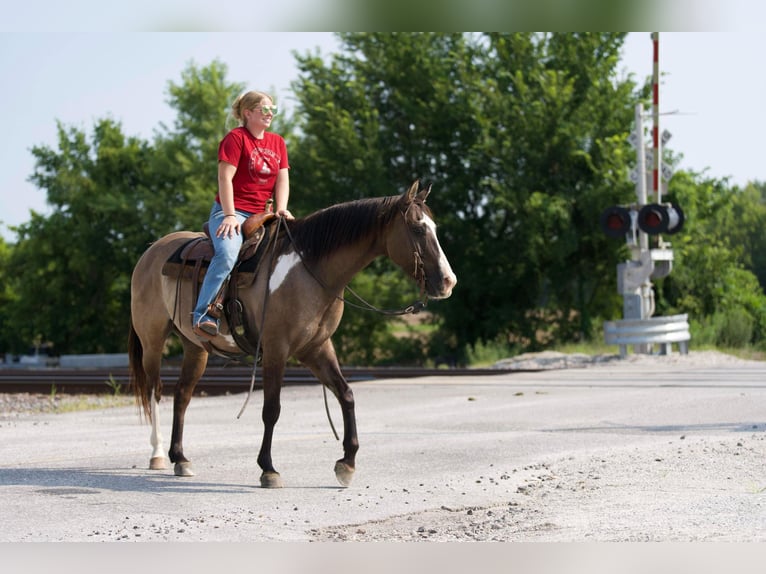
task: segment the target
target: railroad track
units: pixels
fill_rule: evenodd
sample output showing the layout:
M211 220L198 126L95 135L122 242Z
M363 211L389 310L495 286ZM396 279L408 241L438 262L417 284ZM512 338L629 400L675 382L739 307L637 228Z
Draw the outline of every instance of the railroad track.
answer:
M129 372L127 368L72 369L52 368L0 368L0 393L50 393L53 389L57 393L71 394L129 393ZM496 375L510 372L506 370L490 369L442 369L399 367L377 368L352 368L342 369L349 382L356 382L394 378L409 378L435 375L452 377ZM209 366L195 389L195 393L208 395L243 392L249 388L252 372L252 366L231 366L227 367ZM290 367L285 371L284 385L307 384L317 384L317 380L308 369L297 367ZM165 393L171 394L180 372L179 367L164 367L161 372ZM258 368L255 387L261 388L261 372Z

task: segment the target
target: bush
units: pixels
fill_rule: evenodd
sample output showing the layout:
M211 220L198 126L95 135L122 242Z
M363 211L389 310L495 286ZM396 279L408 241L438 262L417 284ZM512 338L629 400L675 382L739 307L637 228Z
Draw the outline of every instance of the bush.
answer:
M489 366L501 360L518 354L518 349L514 349L503 337L497 337L495 340L486 342L482 341L478 341L467 349L466 357L468 365L477 366Z
M751 315L745 310L741 308L735 308L723 313L716 313L713 317L713 323L715 327L716 337L716 344L721 347L736 348L746 347L752 342L754 326L755 321Z
M755 320L747 310L740 307L736 307L725 311L720 311L699 321L693 321L691 327L693 344L697 347L745 348L753 343L755 327Z
M691 344L694 348L698 349L702 348L715 347L717 338L716 331L711 318L704 318L701 320L690 319L690 324Z

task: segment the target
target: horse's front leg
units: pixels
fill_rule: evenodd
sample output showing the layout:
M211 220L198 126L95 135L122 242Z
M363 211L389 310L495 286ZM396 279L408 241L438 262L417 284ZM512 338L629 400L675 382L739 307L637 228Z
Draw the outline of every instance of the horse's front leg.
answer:
M344 456L336 462L334 469L337 479L342 486L346 487L351 484L355 470L355 456L359 448L355 416L353 392L339 370L335 379L335 384L338 389L337 397L342 410L344 425L344 435L343 442Z
M262 488L281 488L283 484L280 474L274 469L271 452L274 428L279 418L281 411L281 404L280 399L284 373L284 363L277 366L266 366L264 360L263 377L263 393L264 399L262 413L262 419L264 426L264 432L260 450L257 461L262 470L260 480Z
M322 384L329 388L337 398L341 408L344 426L343 447L344 456L335 463L334 471L337 479L342 486L349 486L352 481L355 470L355 457L359 447L355 415L355 405L353 393L340 368L334 348L330 340L327 340L316 354L303 360L304 364L309 368Z

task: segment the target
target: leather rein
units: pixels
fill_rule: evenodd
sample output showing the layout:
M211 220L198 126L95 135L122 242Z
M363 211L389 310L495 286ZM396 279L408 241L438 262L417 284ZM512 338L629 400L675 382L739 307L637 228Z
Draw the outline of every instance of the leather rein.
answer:
M373 311L386 316L399 316L407 314L416 314L427 306L425 301L418 300L404 308L393 310L386 310L378 308L365 300L347 285L343 288L349 291L361 304L355 303L339 295L333 296L338 300L355 308L366 311ZM425 298L425 273L422 255L412 236L407 225L407 214L412 204L404 211L399 210L399 214L402 216L413 253L414 263L413 277L420 288L421 296ZM278 231L283 228L302 264L311 277L326 291L330 291L329 287L314 271L306 262L283 218L279 216L269 265L269 273L276 250ZM261 345L261 333L259 332L255 353L250 388L245 400L236 418L242 417L253 391L257 372L257 360ZM336 440L340 439L330 414L327 397L326 386L322 384L325 408L329 423ZM263 329L268 299L268 285L267 285L261 324Z

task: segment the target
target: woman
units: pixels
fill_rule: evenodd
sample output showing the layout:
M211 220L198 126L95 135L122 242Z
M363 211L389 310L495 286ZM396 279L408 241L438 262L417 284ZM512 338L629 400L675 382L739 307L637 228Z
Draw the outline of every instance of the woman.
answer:
M241 225L249 216L265 211L266 201L273 198L277 216L294 219L287 207L289 196L288 156L284 139L276 133L267 132L277 108L268 94L256 91L249 91L239 96L232 105L232 114L240 122L240 126L230 131L220 142L218 154L218 191L210 213L209 222L215 253L203 281L193 315L193 330L200 338L211 339L218 335L218 319L209 313L209 308L221 287L233 268L242 244Z

